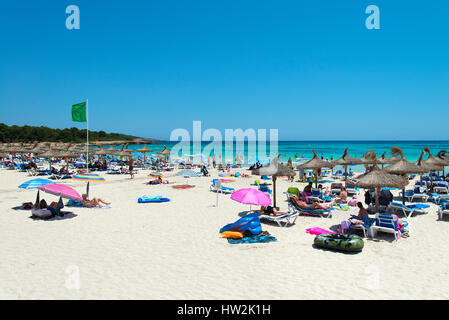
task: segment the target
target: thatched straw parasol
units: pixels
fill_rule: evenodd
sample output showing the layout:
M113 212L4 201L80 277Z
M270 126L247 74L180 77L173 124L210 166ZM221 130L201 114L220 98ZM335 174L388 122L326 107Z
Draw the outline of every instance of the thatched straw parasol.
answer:
M49 165L50 165L49 169L51 170L52 164L51 158L58 157L59 157L59 153L58 153L51 149L48 150L44 152L39 154L40 159L41 158L45 158L49 160Z
M276 208L276 181L278 176L295 176L295 171L291 168L281 163L278 163L280 155L276 156L267 166L252 170L252 174L261 176L263 175L272 176L273 182L273 204Z
M302 164L297 166L298 171L299 170L306 170L310 169L314 170L315 176L315 182L317 187L318 183L318 170L322 168L332 168L333 164L330 162L319 159L315 150L311 149L314 154L314 155L312 159Z
M393 164L402 159L397 155L393 155L392 157L388 158L385 157L386 152L385 152L377 159L377 163L382 165L382 167L386 164Z
M437 155L438 156L432 156L432 154L429 148L425 147L423 151L427 152L429 156L426 160L422 160L424 165L429 167L430 168L430 172L438 171L442 170L444 176L444 167L449 164L448 163L447 159L443 155L447 152L444 150L440 151ZM433 179L432 174L430 174L430 180L432 189L433 187Z
M96 150L95 155L100 156L104 156L110 153L109 152L109 151L101 147L100 147Z
M402 150L398 147L391 147L391 151L395 156L400 155L400 160L382 170L386 171L385 172L394 174L403 175L412 173L419 174L425 173L429 171L429 170L426 166L422 164L419 159L417 163L413 163L406 160ZM422 159L422 152L420 159Z
M439 167L441 168L448 164L447 163L445 159L440 157L441 156L432 156L432 154L429 148L427 147L426 146L423 150L429 154L427 155L429 155L427 159L423 161L424 164L429 165L435 167Z
M168 157L174 152L172 152L166 148L165 144L163 147L164 149L157 152L157 154L163 155L165 158L165 160L168 160Z
M144 155L144 166L146 162L146 153L153 152L153 150L147 148L145 144L143 148L137 150L137 152L143 153Z
M388 173L380 169L377 165L377 161L375 152L371 150L368 150L365 155L369 159L374 159L374 164L372 170L354 179L349 179L346 184L352 186L363 188L370 188L387 187L402 188L408 184L408 179L398 175ZM378 211L379 205L377 192L375 192L376 198L376 207Z
M342 157L336 160L332 161L333 166L339 165L343 165L345 170L345 181L347 181L347 166L350 164L354 165L358 164L362 164L362 161L359 159L353 158L348 155L348 148L346 148Z
M420 174L424 173L429 172L429 168L422 164L422 157L424 153L423 151L417 163L412 163L406 160L402 150L398 147L391 147L391 151L394 156L400 155L400 160L389 166L383 170L388 173L401 175L408 179L407 175L411 173ZM402 201L405 205L405 189L403 189L403 194Z
M361 164L366 164L364 165L372 164L376 163L377 165L377 160L376 155L373 150L369 150L359 159L361 162Z

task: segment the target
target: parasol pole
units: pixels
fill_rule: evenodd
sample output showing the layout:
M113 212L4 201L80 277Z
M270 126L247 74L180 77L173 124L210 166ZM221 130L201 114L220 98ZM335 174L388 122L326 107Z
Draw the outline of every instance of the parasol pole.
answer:
M272 176L273 184L273 191L274 205L272 205L276 208L277 208L276 205L276 180L277 176Z
M86 134L87 138L86 147L86 169L88 173L89 171L89 142L88 125L88 99L86 99Z

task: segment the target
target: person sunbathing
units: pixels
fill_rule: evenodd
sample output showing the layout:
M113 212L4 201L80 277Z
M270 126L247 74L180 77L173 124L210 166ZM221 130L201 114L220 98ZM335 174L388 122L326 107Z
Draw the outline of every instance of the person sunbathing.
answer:
M83 194L81 203L82 201L83 206L92 208L93 207L103 207L102 204L108 205L112 204L109 202L107 202L100 198L92 198L90 201L87 197L87 194Z
M292 196L291 198L294 202L300 209L307 210L327 210L331 208L328 205L322 204L318 202L313 202L312 204L308 205L306 202L299 200L297 196Z
M273 216L278 216L289 213L287 212L285 212L279 211L271 206L261 206L261 208L259 212L262 214Z
M345 203L347 202L347 198L348 196L346 189L343 185L341 188L341 190L339 196L335 198L335 202L340 204Z
M163 180L160 176L154 180L149 181L148 184L169 184L169 181L167 180Z
M356 219L360 220L364 219L362 218L366 216L369 217L368 212L364 207L362 202L358 202L357 205L359 209L359 213L357 217L356 218Z
M47 203L43 198L42 200L34 205L34 208L37 210L42 209L46 209L48 207Z
M58 210L58 202L53 201L50 205L47 205L47 203L44 198L40 202L35 204L34 207L35 210L47 209L48 210L53 214L51 215L59 214L59 209L61 209L60 207Z

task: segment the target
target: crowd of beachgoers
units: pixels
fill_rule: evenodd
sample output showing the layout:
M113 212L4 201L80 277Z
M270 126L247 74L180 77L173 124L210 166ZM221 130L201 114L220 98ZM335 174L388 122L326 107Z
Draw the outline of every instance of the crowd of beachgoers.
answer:
M449 176L443 175L447 159L444 151L412 163L403 158L400 151L392 148L393 158L378 157L368 152L361 158L350 158L346 153L339 159L330 161L317 156L297 166L291 162L279 163L277 157L264 166L257 161L247 168L237 163L218 163L217 158L199 163L190 158L171 160L169 152L158 157L92 155L87 165L83 153L76 158L39 157L31 153L3 153L1 160L1 220L3 239L0 257L9 267L0 271L0 278L6 282L0 289L0 297L7 298L232 298L243 299L266 298L448 298L448 271L437 262L449 258L449 249L444 240L449 210ZM79 267L80 285L74 289L67 286L68 268ZM365 165L365 172L357 175L350 168L352 164ZM246 283L245 287L232 290L242 282ZM333 169L338 164L342 169Z

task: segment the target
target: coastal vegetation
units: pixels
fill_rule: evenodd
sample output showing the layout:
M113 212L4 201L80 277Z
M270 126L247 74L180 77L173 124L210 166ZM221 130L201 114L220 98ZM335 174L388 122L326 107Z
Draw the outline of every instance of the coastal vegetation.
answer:
M4 143L9 142L64 142L81 143L86 141L86 130L81 130L75 127L62 129L55 129L44 126L19 126L15 125L9 126L3 123L0 123L0 142ZM94 141L128 141L138 139L138 137L117 133L108 133L104 131L89 131L89 140Z

